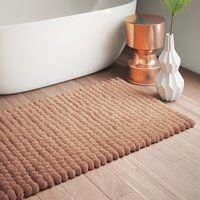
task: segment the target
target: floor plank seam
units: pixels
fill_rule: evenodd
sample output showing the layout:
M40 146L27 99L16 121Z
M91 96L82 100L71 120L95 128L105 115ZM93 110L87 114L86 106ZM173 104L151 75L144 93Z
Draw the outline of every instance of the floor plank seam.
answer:
M179 159L168 164L164 163L161 159L157 158L152 152L149 152L152 156L164 164L164 165L169 166L172 164L177 162L181 160L182 158ZM171 150L173 151L172 148ZM163 143L163 145L164 145L164 144ZM182 156L182 155L181 154L181 156Z
M187 143L188 142L200 150L200 145L198 146L197 146L190 141L187 137L187 136L184 135L183 137L186 141L187 139ZM194 129L198 131L199 131L199 138L200 136L200 131L198 129ZM188 134L192 134L194 133L188 132L186 133Z
M189 180L181 174L179 174L182 178L195 187L200 191L200 186L199 186L195 184L194 183L194 182ZM186 159L184 158L180 159L182 160L178 160L180 161ZM200 166L195 165L198 167ZM196 164L194 163L193 163L194 165ZM176 171L174 170L173 170L174 172ZM191 162L190 159L189 161ZM177 160L177 162L178 162L178 161ZM175 161L175 163L176 163L176 162ZM172 168L173 168L173 167L172 166Z
M111 173L115 174L116 176L120 178L120 180L130 187L131 189L144 199L147 200L149 200L145 198L147 197L145 197L139 193L138 193L136 189L135 189L123 180L120 175L119 175L113 171L109 168L107 167L108 170L112 172ZM127 195L123 197L123 198L129 195L128 193ZM126 159L129 163L130 161ZM126 155L126 157L127 157L127 156ZM116 160L116 162L117 162L117 161Z
M200 193L200 186L195 185L192 181L189 180L185 177L181 175L180 175L185 181L192 185L197 189L199 190ZM178 152L176 152L184 157L181 159L186 159L191 162L199 168L200 168L200 166L196 165L193 161L184 156ZM176 173L176 172L177 171L172 168L171 170ZM136 165L138 168L143 169L141 168L140 167ZM154 179L156 181L153 176L152 175L152 179ZM172 194L169 190L168 191ZM156 158L157 160L159 159L157 158ZM167 190L166 187L165 190ZM162 187L164 187L163 185ZM176 198L178 198L177 196ZM145 171L144 172L145 174Z
M68 191L66 189L61 183L60 185L65 191L72 199L73 200L80 200L76 198ZM69 181L70 181L70 180L69 179ZM42 199L41 198L41 200L42 200Z
M98 185L94 184L96 183L84 174L85 178L89 180L87 181L90 181L102 194L103 192L103 194L108 200L112 200L105 192L101 190L101 189Z
M149 199L139 192L135 187L130 184L126 183L121 177L121 175L118 176L121 180L122 181L126 184L130 186L128 187L131 187L134 192L136 192L140 197L141 195L141 198L145 200L149 200ZM140 170L142 171L141 168ZM127 196L130 194L126 195ZM146 173L145 175L147 175ZM139 169L139 168L138 167L138 169ZM148 177L149 177L149 176L148 175ZM150 178L151 178L151 177L150 176Z
M149 170L147 168L148 174L145 169L145 168L135 164L135 163L130 160L130 162L131 162L137 167L146 175L149 177L159 185L165 190L171 194L174 198L175 199L179 200L179 198L173 193L168 189L160 182L157 180L158 179L154 177L153 173Z
M183 158L189 161L199 168L200 168L200 165L198 165L194 162L193 161L193 160L181 153L180 152L173 149L171 149L183 157L182 160ZM188 141L186 142L189 142L193 147L198 149L199 151L200 149L200 148L195 146L196 145L194 145L189 141L188 140L184 138L186 140ZM166 144L169 148L171 148L170 145Z
M199 128L195 126L195 127L192 128L200 132L200 128ZM200 126L200 125L199 124L199 126Z
M175 102L176 105L181 107L195 115L199 118L200 118L200 115L193 111L193 110L183 106L182 104Z

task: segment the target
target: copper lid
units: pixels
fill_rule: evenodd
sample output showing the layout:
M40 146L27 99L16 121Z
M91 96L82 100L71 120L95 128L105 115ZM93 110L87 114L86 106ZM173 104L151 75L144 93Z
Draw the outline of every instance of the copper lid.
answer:
M126 21L127 41L127 45L133 48L143 50L154 50L163 47L164 42L165 24L165 19L162 17L157 15L147 14L135 14L137 15L133 15L126 17Z

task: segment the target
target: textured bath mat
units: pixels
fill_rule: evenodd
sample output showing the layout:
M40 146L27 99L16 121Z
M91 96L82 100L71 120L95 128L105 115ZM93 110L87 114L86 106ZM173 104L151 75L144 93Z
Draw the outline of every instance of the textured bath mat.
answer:
M141 148L150 145L194 126L194 121L187 117L179 113L172 110L161 102L140 92L134 90L133 86L120 79L114 79L95 85L86 87L73 92L60 95L6 111L0 113L0 200L14 199L21 199L37 193L41 190L48 188L81 174L124 156Z

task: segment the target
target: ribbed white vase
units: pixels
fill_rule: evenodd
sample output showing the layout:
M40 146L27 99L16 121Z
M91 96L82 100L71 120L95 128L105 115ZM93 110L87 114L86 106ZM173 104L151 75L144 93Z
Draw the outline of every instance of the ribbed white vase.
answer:
M161 65L161 69L157 77L156 82L157 91L162 99L168 101L173 101L178 99L181 95L183 91L184 87L184 80L180 73L178 72L181 62L181 60L174 48L174 34L170 35L168 32L166 35L164 49L159 58L160 63Z

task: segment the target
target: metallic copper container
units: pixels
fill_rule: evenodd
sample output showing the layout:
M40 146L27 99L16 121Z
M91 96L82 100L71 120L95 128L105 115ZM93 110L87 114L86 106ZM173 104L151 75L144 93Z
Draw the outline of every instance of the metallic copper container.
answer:
M133 57L128 63L129 67L127 77L130 82L141 85L154 85L156 77L160 69L160 65L156 54L156 50L163 47L164 42L165 24L165 20L162 16L147 14L138 14L136 15L132 15L127 17L125 21L126 21L126 31L127 45L130 47L135 49Z

